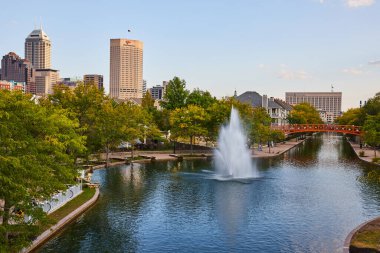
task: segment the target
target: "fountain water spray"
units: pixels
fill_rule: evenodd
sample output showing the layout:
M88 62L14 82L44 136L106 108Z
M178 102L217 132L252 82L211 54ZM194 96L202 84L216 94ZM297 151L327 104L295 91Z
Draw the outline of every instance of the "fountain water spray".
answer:
M221 128L218 140L218 148L214 152L214 159L217 175L225 179L237 179L252 178L257 176L257 172L252 165L251 154L246 144L247 138L241 124L237 109L232 108L229 124Z

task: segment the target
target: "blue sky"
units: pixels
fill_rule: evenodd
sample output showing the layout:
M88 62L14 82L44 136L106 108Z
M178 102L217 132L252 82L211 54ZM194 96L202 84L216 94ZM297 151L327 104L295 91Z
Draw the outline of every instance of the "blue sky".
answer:
M199 88L208 90L217 97L231 96L236 88L238 94L250 90L276 97L283 98L286 91L330 91L333 83L334 91L343 91L343 109L358 106L360 100L365 100L380 91L380 3L375 0L174 0L149 1L145 0L133 1L97 0L70 0L60 1L43 0L23 1L6 1L0 5L4 17L1 26L0 52L3 56L11 50L24 57L24 39L42 19L44 29L52 41L52 60L53 68L60 70L61 77L80 77L87 73L104 74L107 93L109 80L109 38L128 38L142 40L144 44L144 75L149 87L160 84L176 75L186 80L188 89Z

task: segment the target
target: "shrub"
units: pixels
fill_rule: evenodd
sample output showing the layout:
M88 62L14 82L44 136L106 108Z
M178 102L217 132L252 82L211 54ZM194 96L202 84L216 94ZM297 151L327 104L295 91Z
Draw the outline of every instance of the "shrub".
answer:
M372 159L372 162L376 163L380 163L380 157L376 157Z
M360 151L359 154L360 157L364 157L365 156L365 152L364 151Z

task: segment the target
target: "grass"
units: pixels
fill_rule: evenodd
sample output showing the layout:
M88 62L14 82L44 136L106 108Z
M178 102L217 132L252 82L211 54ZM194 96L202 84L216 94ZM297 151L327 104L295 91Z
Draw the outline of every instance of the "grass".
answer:
M376 250L380 248L380 231L378 230L364 230L366 231L359 232L355 235L351 242L351 246L358 248L363 248L372 249Z
M94 196L95 192L95 188L83 188L83 192L79 195L73 199L57 210L47 216L54 222L54 224L75 210Z

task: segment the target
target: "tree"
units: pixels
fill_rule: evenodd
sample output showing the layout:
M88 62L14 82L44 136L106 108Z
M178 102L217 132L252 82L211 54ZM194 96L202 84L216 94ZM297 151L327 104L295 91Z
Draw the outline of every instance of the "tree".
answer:
M147 91L142 99L142 105L141 103L142 108L143 108L149 113L153 114L158 109L153 105L155 104L155 100L151 95L149 91Z
M250 141L250 145L253 145L255 143L264 143L270 140L270 129L271 119L267 112L265 108L252 108L251 112L248 116L248 133Z
M178 108L171 112L170 117L171 132L174 138L179 137L190 137L191 152L193 155L193 137L198 136L198 137L203 136L208 132L205 126L205 122L207 121L207 115L206 111L202 108L198 106L194 105L190 105L184 108Z
M363 132L364 132L363 136L366 143L374 148L375 156L376 158L376 149L380 144L380 113L375 116L369 115L371 116L368 116L366 121L363 127Z
M186 106L186 100L189 94L189 92L186 88L186 81L177 77L174 77L172 81L171 79L166 87L166 90L163 99L163 101L161 101L161 105L164 109L173 110L177 108L181 108Z
M85 150L85 137L78 134L79 122L69 117L69 111L60 108L39 106L32 101L30 96L17 92L0 91L0 198L3 202L3 209L0 213L3 222L0 226L0 252L12 252L17 251L26 246L37 229L37 224L43 221L46 216L35 204L37 201L49 198L55 191L66 188L66 184L70 184L77 175L77 170L74 164L74 157ZM23 221L24 215L32 216L32 221L27 223Z
M336 123L342 125L353 125L357 126L362 125L360 118L362 113L362 109L360 108L353 108L349 109L345 112L339 117L335 120Z
M294 106L288 117L288 120L290 124L323 124L323 122L321 118L320 117L319 113L313 106L308 103L301 103Z
M189 95L187 98L186 103L187 105L191 105L190 104L199 106L205 109L206 109L210 106L216 102L216 98L211 95L208 91L203 91L199 89L194 89Z
M58 85L54 87L54 94L49 96L49 100L56 106L60 108L67 109L70 113L70 118L79 120L80 129L87 138L86 145L88 154L97 152L104 147L101 144L100 136L97 132L96 125L97 118L101 115L102 105L106 98L104 92L93 85L80 83L73 91L63 85Z

